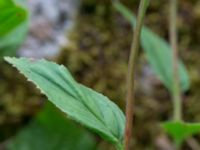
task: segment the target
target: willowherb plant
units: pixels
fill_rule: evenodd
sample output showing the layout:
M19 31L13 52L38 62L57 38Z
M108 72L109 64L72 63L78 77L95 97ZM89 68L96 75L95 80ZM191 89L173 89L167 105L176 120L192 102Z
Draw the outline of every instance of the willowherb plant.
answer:
M176 38L171 43L176 45L171 47L168 43L143 25L144 16L149 2L149 0L141 0L139 10L138 18L136 19L132 12L116 0L113 3L114 7L129 21L135 30L133 44L131 51L129 65L128 81L127 112L126 110L127 120L119 107L106 97L95 91L76 82L71 75L67 68L63 66L43 59L41 60L36 60L25 58L15 58L5 57L5 60L17 68L20 72L26 76L28 80L34 83L41 92L47 96L47 98L70 118L92 130L98 134L104 139L115 145L116 149L120 150L124 149L129 150L132 133L133 105L134 78L138 48L140 42L151 66L155 73L169 90L174 97L174 112L182 113L179 109L181 106L181 97L177 100L177 95L189 89L190 83L188 75L184 65L175 55L177 52L177 45ZM16 46L20 42L12 38L13 34L21 32L23 28L26 28L28 15L25 9L16 5L12 0L2 0L0 3L0 51L10 44ZM178 149L186 138L200 132L200 123L186 123L180 119L175 119L178 117L174 117L174 120L162 124L162 126L167 133L172 136ZM172 17L171 21L172 39L176 34L176 27L175 22L177 5L175 0L171 0L171 7ZM20 25L21 27L16 30ZM126 124L126 131L125 128L125 122ZM24 37L24 33L21 37Z
M70 118L76 121L89 128L97 133L102 137L115 145L116 149L120 150L124 149L124 143L125 117L122 111L111 101L106 97L101 94L94 91L76 82L65 67L56 64L45 60L34 60L26 58L11 58L7 57L4 59L15 67L31 81L36 85L41 92L47 96L50 101L54 104ZM138 27L140 28L139 33L141 29L145 12L143 8L147 8L146 0L141 2L141 6L139 10L139 18L138 16L139 23ZM135 36L134 39L135 44L139 45L138 40L138 36ZM129 149L130 143L125 144L125 149ZM132 133L130 132L130 136L126 139L130 141ZM135 50L134 46L131 52L132 54ZM130 57L130 66L133 60ZM127 113L128 119L133 117L128 115ZM127 121L127 125L129 126L130 121ZM130 91L129 95L132 95L132 91ZM130 105L126 105L131 109ZM132 99L129 100L132 101Z

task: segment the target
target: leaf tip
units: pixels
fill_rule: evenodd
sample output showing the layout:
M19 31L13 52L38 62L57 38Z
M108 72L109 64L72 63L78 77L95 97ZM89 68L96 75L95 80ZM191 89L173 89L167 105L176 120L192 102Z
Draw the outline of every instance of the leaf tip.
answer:
M15 59L17 58L11 57L6 56L5 58L4 56L4 60L9 63L12 64L14 60Z

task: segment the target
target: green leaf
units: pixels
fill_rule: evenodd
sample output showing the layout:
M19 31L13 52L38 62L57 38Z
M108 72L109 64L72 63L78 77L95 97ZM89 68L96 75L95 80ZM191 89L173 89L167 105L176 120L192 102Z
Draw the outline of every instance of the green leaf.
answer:
M200 133L200 123L190 123L178 122L170 121L162 124L162 128L164 129L166 133L172 137L175 142L177 147L180 147L183 141L187 139L187 138L196 134Z
M144 26L142 30L141 39L142 46L148 60L152 68L155 73L168 89L171 91L173 90L173 82L172 55L172 51L169 44L163 39L151 31L151 30ZM116 9L117 10L131 23L134 28L136 23L136 18L133 14L133 13L120 3L116 1L113 2L113 3ZM181 83L181 87L182 91L185 91L189 89L190 83L190 82L187 71L182 62L180 62L179 67L179 71Z
M9 3L1 2L0 5L1 10L0 13L0 37L1 37L5 35L11 31L24 21L27 17L27 11L23 8L15 5L11 2Z
M21 59L7 57L6 60L11 64L12 64L23 74L31 81L36 84L39 89L48 97L48 99L64 112L71 118L100 134L103 138L115 144L121 144L123 137L125 122L125 117L121 110L112 102L106 97L82 85L77 83L70 74L68 70L62 65L60 66L52 62L49 62L45 60L33 60L25 58L19 58Z
M0 3L0 10L3 9L11 7L9 6L14 6L14 2L11 0L1 0Z
M19 47L23 41L24 41L27 34L28 28L28 21L26 21L23 23L11 32L6 35L3 37L1 38L0 36L0 60L5 56L14 56L16 53L16 51Z
M94 150L95 148L96 142L93 136L86 131L75 124L66 119L65 115L57 110L52 104L48 104L41 113L39 113L37 117L26 127L21 131L8 143L7 148L9 150Z
M14 56L16 53L16 51L21 44L24 40L26 36L28 29L28 16L26 16L26 19L17 26L10 31L5 34L4 36L0 36L0 60L5 56ZM15 7L16 7L14 3L10 0L6 1L7 0L2 0L0 4L0 6L4 6L4 10L6 6L14 5L10 8ZM18 6L18 2L21 5L22 2L18 0L16 2ZM1 15L1 11L0 13ZM3 32L5 32L4 30ZM27 15L27 12L26 13Z

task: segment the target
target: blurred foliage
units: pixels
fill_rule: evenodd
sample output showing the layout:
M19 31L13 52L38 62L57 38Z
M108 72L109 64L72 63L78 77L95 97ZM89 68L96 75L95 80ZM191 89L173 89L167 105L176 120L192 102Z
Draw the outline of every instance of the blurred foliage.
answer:
M24 0L3 0L0 4L1 9L0 18L0 62L4 55L5 56L11 56L16 55L16 52L19 47L24 40L28 30L28 13L25 8L25 4ZM9 18L5 20L5 18Z
M4 36L10 32L19 25L26 20L28 12L23 8L15 5L15 4L10 1L6 0L5 1L3 0L0 4L1 11L0 14L0 37Z
M173 72L172 61L173 63L172 56L172 51L170 47L169 43L155 33L151 31L148 27L144 26L142 30L141 37L141 46L144 51L146 58L151 66L149 67L151 67L153 71L157 76L170 91L171 93L173 90L173 75L172 70ZM118 2L113 2L113 4L117 11L125 18L126 18L133 27L134 28L136 24L136 18L134 14L122 4ZM190 86L190 82L187 71L182 61L180 59L178 70L179 70L180 82L181 89L183 92L188 90Z
M44 108L31 123L20 132L10 141L9 141L7 146L8 150L67 150L94 150L96 145L96 142L94 137L86 131L79 126L78 126L67 119L65 115L57 110L52 104L48 103L47 104Z

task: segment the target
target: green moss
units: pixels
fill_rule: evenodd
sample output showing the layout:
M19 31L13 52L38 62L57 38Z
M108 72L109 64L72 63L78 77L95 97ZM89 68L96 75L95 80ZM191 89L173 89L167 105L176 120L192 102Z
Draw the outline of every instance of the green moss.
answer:
M28 83L24 77L22 76L15 70L8 65L4 63L1 63L0 66L1 69L0 74L0 130L1 134L0 137L0 141L5 139L6 138L11 136L25 123L36 113L39 108L40 104L41 106L40 96L39 92L35 90L35 88L31 85L33 84Z

